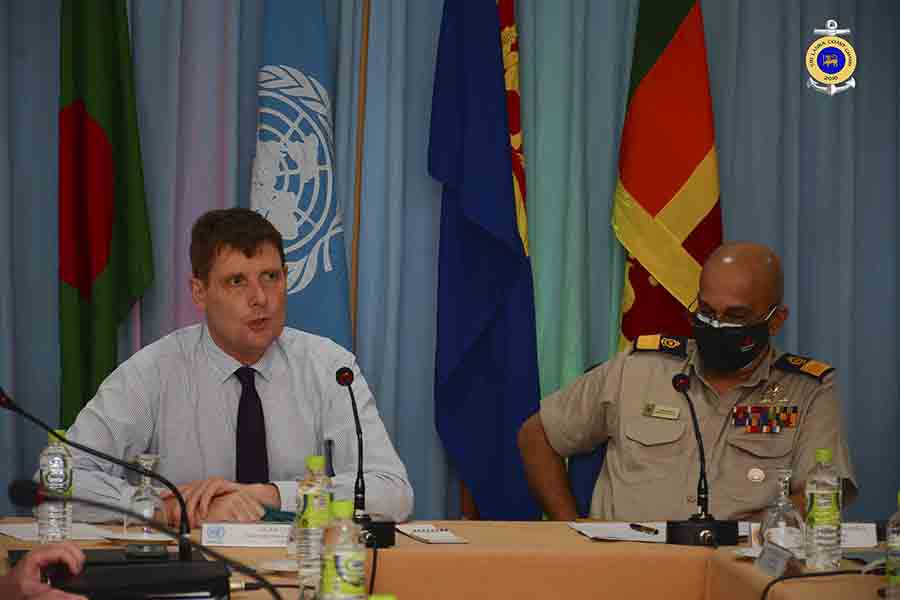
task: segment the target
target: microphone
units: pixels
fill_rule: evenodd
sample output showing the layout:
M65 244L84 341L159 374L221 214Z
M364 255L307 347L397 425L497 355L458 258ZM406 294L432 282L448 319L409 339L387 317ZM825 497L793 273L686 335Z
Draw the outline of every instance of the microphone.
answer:
M156 473L97 450L69 440L59 434L45 423L16 404L5 392L0 386L0 408L4 408L20 415L46 431L65 444L139 474L160 482L176 497L180 507L181 515L178 539L180 561L191 561L190 531L185 500L178 488L167 479ZM113 510L119 511L121 509L115 508ZM81 503L87 505L85 501Z
M356 431L358 451L357 474L354 489L354 521L362 525L366 524L369 518L365 511L365 489L363 461L363 435L354 393L352 387L354 379L353 371L347 367L341 367L336 372L336 380L339 385L346 388L349 393L354 420Z
M672 385L675 390L683 395L688 405L699 452L699 475L697 491L697 512L687 520L667 522L666 535L666 543L672 544L705 546L738 545L738 523L734 521L718 521L709 512L709 495L705 451L698 420L693 402L687 392L690 386L690 377L683 371L673 376Z
M218 597L226 597L230 586L227 565L236 571L253 578L277 600L282 599L272 584L249 566L221 554L188 538L181 538L179 534L162 523L149 519L135 512L124 510L114 505L80 497L57 494L30 480L15 480L9 486L8 492L10 500L19 507L32 508L46 502L59 502L68 501L123 514L175 539L186 540L189 548L193 547L220 562L195 561L187 563L181 562L149 562L97 565L87 564L80 575L73 576L64 568L52 570L51 585L64 591L87 595L98 600L108 596L117 597L124 593L130 598L146 594L154 597L159 594L183 594L196 593L200 588ZM234 589L248 589L245 584L237 583Z
M364 455L363 442L363 434L356 401L352 386L354 379L354 372L346 366L338 369L335 374L338 385L346 388L349 394L355 426L357 439L357 473L354 490L354 513L353 520L361 526L363 540L368 547L381 548L393 546L395 542L395 524L391 522L373 522L365 510L365 489L363 459Z

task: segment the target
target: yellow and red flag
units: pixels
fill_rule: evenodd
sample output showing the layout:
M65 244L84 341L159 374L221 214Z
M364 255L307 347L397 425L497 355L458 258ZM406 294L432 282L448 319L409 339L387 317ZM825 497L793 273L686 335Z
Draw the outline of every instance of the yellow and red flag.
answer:
M696 298L702 264L723 239L712 110L701 7L698 0L642 0L639 11L627 109L620 148L619 173L613 209L613 228L628 254L622 301L622 336L630 341L638 335L661 332L679 335L691 335L684 309Z

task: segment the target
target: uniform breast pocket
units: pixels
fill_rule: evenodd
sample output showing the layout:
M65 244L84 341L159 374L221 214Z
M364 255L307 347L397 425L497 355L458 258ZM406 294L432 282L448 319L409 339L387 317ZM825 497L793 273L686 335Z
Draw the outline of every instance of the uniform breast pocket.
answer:
M682 421L672 421L642 417L635 417L625 424L626 450L624 460L628 477L635 481L660 479L672 474L672 470L683 459L681 455L683 451L681 442L685 435L686 427Z
M728 457L722 467L721 477L727 481L722 490L733 498L752 507L763 507L774 497L777 490L775 469L790 468L792 460L793 432L773 434L753 433L739 433L728 439Z

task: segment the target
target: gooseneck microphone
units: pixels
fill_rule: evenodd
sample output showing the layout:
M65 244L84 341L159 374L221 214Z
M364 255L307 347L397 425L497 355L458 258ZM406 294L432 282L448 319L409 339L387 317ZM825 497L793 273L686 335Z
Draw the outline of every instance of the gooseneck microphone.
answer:
M380 548L393 546L395 542L395 524L391 522L373 522L371 518L366 512L364 470L363 463L364 459L363 434L357 405L352 386L354 379L354 372L349 367L340 367L335 374L338 385L347 389L350 399L354 420L357 439L357 473L354 490L354 513L353 520L362 528L362 538L367 547Z
M687 520L667 522L666 533L666 543L673 544L703 546L738 545L738 523L734 521L718 521L709 513L709 491L707 475L705 451L698 420L693 402L687 392L690 386L690 377L682 371L672 377L672 385L675 390L683 395L687 403L691 417L693 429L699 452L699 476L697 490L697 512Z
M357 474L354 489L354 521L363 525L370 520L365 511L365 487L363 462L364 458L363 445L363 435L357 405L352 387L354 376L353 371L347 367L340 367L335 374L337 383L348 390L354 419L357 439Z
M270 582L250 567L180 535L163 524L114 505L75 496L67 496L55 493L30 480L15 480L9 486L9 498L15 505L25 508L33 508L45 502L59 502L68 501L115 512L144 523L153 529L187 544L220 562L194 561L186 564L182 562L143 562L119 565L89 565L76 577L63 570L51 576L51 585L65 591L100 598L127 593L129 597L147 594L154 597L159 594L177 595L195 593L201 588L220 597L227 597L229 585L229 574L224 565L252 578L276 600L281 600L281 596Z
M180 561L191 561L190 531L185 500L177 487L161 475L100 451L69 440L59 434L45 423L16 404L5 392L0 386L0 407L4 408L20 415L46 431L65 444L139 474L160 482L175 495L180 507L181 515L179 527L180 535L176 536L178 540ZM115 507L116 511L121 510ZM87 505L85 501L81 503Z

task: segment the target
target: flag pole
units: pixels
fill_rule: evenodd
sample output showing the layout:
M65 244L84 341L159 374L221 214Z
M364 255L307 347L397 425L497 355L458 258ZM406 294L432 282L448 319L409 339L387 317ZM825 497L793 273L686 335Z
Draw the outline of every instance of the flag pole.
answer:
M359 86L356 133L354 187L354 212L351 253L350 306L352 344L355 352L356 348L358 313L358 292L359 248L361 184L364 138L367 83L368 44L369 30L370 0L363 0L362 15L362 25L359 70L358 76Z

